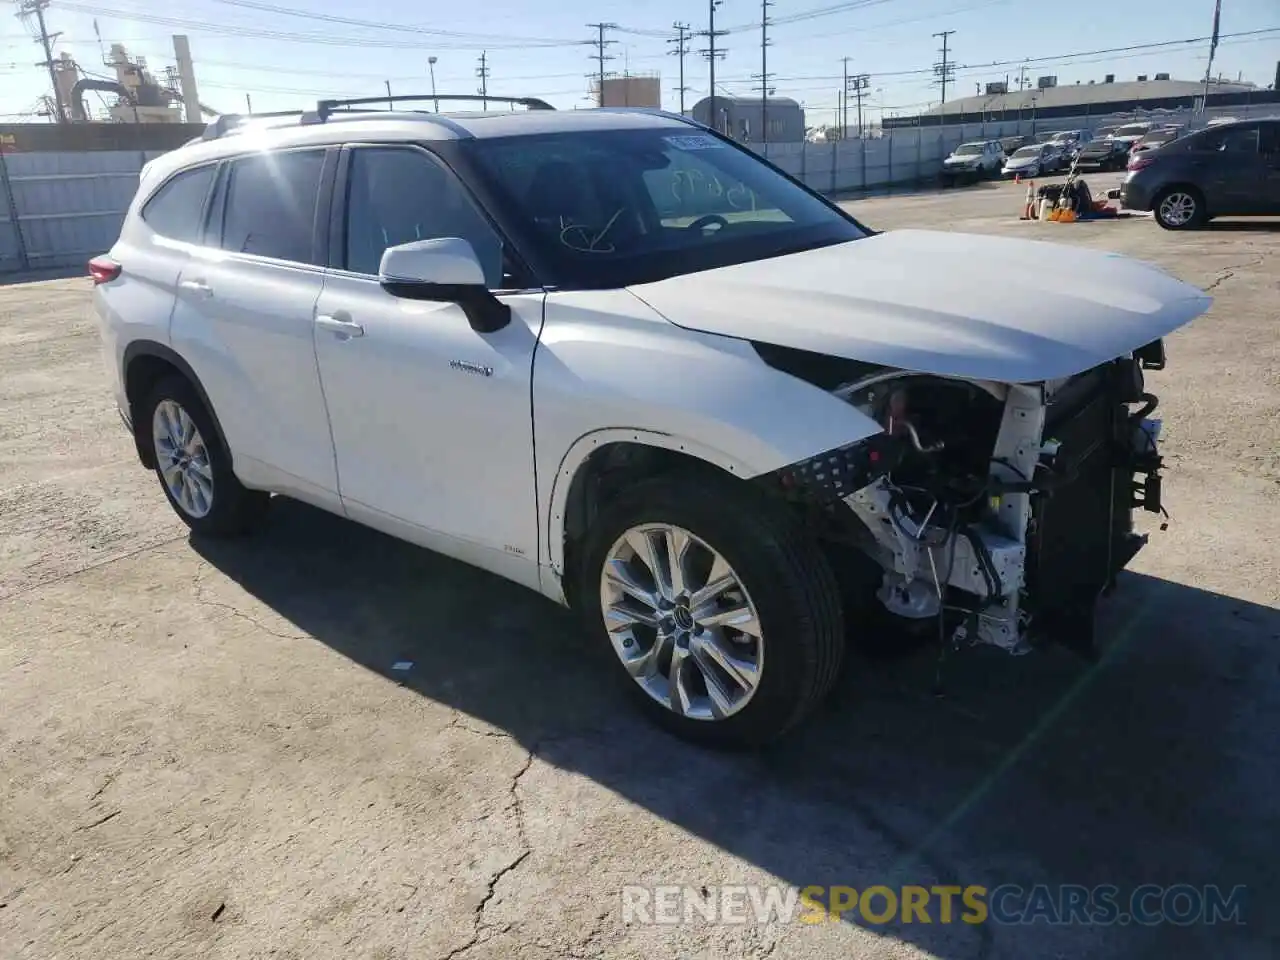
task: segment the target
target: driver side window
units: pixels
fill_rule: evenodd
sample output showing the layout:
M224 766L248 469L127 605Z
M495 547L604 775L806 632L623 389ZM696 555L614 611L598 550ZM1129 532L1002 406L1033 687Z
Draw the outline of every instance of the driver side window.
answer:
M454 174L434 158L415 148L360 147L352 149L349 163L345 255L345 268L361 274L378 275L382 253L389 247L418 240L449 238L463 238L471 244L483 267L486 285L493 289L503 287L503 249L501 239L478 209Z

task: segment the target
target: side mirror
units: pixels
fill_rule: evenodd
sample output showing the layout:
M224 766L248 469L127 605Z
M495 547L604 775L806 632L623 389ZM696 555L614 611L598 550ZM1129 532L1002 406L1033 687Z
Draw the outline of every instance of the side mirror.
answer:
M387 248L380 261L379 278L381 286L393 296L409 299L457 303L464 311L472 328L481 333L493 333L510 323L510 308L498 300L487 288L481 264L471 244L462 238L438 238L411 242Z

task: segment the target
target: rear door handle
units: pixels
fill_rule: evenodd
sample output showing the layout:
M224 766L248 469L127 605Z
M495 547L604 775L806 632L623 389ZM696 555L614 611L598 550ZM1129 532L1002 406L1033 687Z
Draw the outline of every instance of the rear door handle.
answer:
M361 324L329 315L318 315L315 322L318 327L331 332L342 338L362 337L365 331Z
M203 297L211 297L213 292L211 287L204 280L182 280L179 285L180 288Z

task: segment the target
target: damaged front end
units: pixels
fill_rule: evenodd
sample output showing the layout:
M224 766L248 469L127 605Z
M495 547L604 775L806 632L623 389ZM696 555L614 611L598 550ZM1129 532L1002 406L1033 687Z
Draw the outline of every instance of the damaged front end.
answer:
M1064 380L1033 384L976 382L889 370L856 369L857 379L825 387L877 421L884 432L760 477L778 494L805 508L820 524L823 537L871 558L882 570L875 597L891 614L909 621L936 620L943 637L957 644L987 643L1018 654L1040 640L1057 640L1085 654L1093 653L1096 603L1147 539L1134 530L1134 511L1164 512L1160 500L1159 420L1150 419L1158 401L1144 387L1144 370L1164 368L1163 344L1158 342Z

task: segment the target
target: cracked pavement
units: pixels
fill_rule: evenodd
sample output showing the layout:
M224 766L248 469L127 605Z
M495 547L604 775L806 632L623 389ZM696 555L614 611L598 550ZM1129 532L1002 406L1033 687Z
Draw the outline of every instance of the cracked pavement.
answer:
M0 286L0 956L7 960L121 957L550 960L601 958L940 958L1272 956L1280 923L1266 907L1280 892L1273 859L1280 841L1275 746L1280 719L1280 223L1245 220L1179 236L1144 219L1064 225L1019 222L1020 190L996 183L966 190L859 200L851 208L876 227L926 226L1072 242L1147 258L1215 295L1212 312L1169 340L1170 369L1148 376L1165 421L1169 531L1155 534L1104 615L1105 656L1092 668L1059 650L1015 660L979 650L949 663L945 698L931 696L934 660L925 654L851 664L830 705L801 735L765 755L717 755L674 742L642 722L608 683L603 656L565 613L517 587L291 502L278 502L262 535L237 545L191 541L151 477L137 466L114 412L87 306L86 279ZM985 884L1245 884L1251 891L1244 927L711 924L624 924L619 891L628 884ZM1088 177L1096 194L1115 178Z

